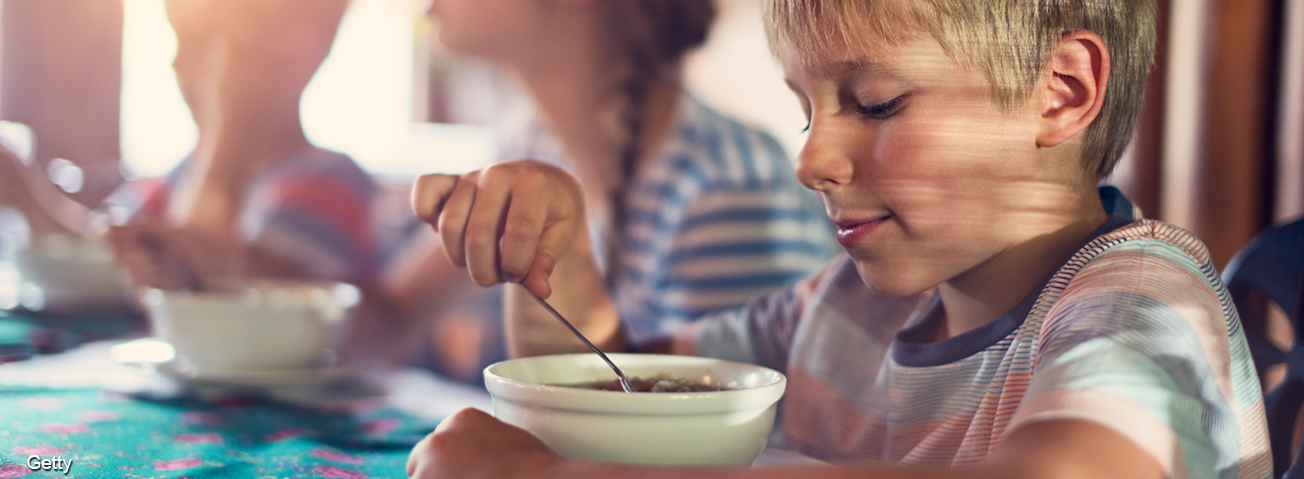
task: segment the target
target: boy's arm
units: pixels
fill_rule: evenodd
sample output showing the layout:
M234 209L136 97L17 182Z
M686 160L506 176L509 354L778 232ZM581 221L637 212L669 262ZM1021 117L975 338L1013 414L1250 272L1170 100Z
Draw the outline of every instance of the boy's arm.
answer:
M446 478L551 478L594 477L704 479L776 479L815 477L829 478L1000 479L1042 478L1095 479L1156 479L1164 477L1160 465L1138 446L1107 427L1080 420L1055 420L1030 424L1014 432L982 463L953 467L921 466L900 466L872 463L776 467L751 469L736 467L683 467L641 466L565 459L558 456L539 440L525 431L501 422L480 411L467 409L448 418L413 450L407 465L408 477L425 479Z

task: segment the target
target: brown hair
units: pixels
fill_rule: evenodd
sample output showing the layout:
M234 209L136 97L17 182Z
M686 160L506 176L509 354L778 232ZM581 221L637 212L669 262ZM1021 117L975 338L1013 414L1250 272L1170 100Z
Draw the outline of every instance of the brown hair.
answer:
M681 60L689 51L705 42L715 15L714 3L709 0L603 0L612 37L622 57L628 61L626 74L619 93L622 97L623 109L621 117L627 138L622 153L622 170L626 179L630 176L638 155L638 144L644 131L642 123L651 88L658 81L673 77L678 73Z
M880 40L894 45L921 31L934 37L951 56L966 67L978 68L991 80L994 97L1007 109L1026 101L1048 57L1065 34L1083 29L1100 35L1110 55L1111 67L1106 95L1099 115L1085 131L1082 158L1085 168L1099 181L1111 172L1129 141L1141 106L1146 80L1152 63L1156 33L1156 0L771 0L766 13L766 28L773 53L801 52L803 62L810 62L839 46L853 47Z
M626 59L624 77L617 92L619 99L619 120L624 140L619 151L621 183L628 182L632 177L639 158L639 147L645 133L644 118L649 105L652 88L660 81L671 79L677 81L680 63L688 52L705 42L716 13L713 0L600 0L608 21L609 35L622 58ZM612 194L612 221L616 232L620 231L626 216L623 188L617 188ZM616 244L609 250L607 282L614 284L619 263L615 259L620 246ZM622 240L617 232L611 240L618 243Z

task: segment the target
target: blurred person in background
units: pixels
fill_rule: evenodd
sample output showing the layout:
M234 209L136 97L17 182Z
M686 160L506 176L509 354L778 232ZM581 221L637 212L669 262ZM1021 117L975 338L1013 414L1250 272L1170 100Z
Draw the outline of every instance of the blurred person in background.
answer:
M134 181L110 198L134 210L128 224L112 228L107 237L135 285L165 288L196 288L221 280L245 276L326 279L365 285L374 281L377 265L370 210L375 188L369 176L346 155L317 148L308 141L301 126L299 101L305 88L329 52L349 0L167 0L168 18L177 35L177 53L173 64L180 88L199 130L199 140L193 151L167 177ZM90 213L57 190L51 183L6 155L0 158L5 193L0 200L17 206L29 223L34 236L87 233Z
M114 231L116 249L139 283L176 287L187 278L177 278L158 250L160 244L172 251L199 281L226 276L260 276L338 280L365 285L375 280L376 254L369 211L375 187L369 176L348 156L316 147L307 140L300 119L300 97L329 53L348 0L167 0L168 17L178 35L178 52L174 64L180 87L201 132L195 149L169 177L145 194L136 225Z
M608 289L634 340L666 334L710 311L737 305L807 275L834 252L833 237L817 199L793 179L789 157L772 137L716 112L684 91L680 76L684 55L705 41L715 13L713 2L698 0L434 0L430 11L438 22L439 41L451 51L489 60L511 72L534 101L519 128L507 134L503 158L532 158L559 165L574 174L583 188L591 230L592 264L606 283L581 286ZM386 286L403 314L421 316L449 301L464 280L432 240L407 252L414 261L396 261L398 271L386 278ZM455 330L469 337L500 337L495 325L460 315ZM508 312L527 301L516 287L505 290ZM444 338L434 349L465 348L463 340ZM532 331L516 330L509 313L506 335L529 335ZM498 278L475 278L477 284L495 284ZM509 351L513 355L530 355L529 349Z
M78 235L89 221L86 209L69 198L37 170L29 167L16 153L5 146L0 145L0 205L13 207L24 217L33 238L62 234L69 235Z

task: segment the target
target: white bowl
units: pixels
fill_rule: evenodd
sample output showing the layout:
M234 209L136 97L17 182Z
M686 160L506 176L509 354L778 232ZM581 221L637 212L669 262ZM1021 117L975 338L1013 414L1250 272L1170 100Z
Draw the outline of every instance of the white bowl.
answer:
M13 253L12 260L19 276L18 294L22 305L32 310L81 308L115 306L122 307L126 305L125 285L114 261L112 253L103 245L78 238L51 236L42 239L25 249Z
M484 373L496 417L533 433L565 458L648 464L751 464L764 448L773 426L777 402L782 396L787 382L784 375L772 369L754 365L699 357L643 354L609 354L626 375L646 378L661 375L724 387L725 391L682 393L630 393L584 389L562 386L615 380L615 374L596 354L587 353L520 358L487 366Z
M176 352L179 369L213 374L294 370L326 366L333 354L331 350L341 326L360 298L356 287L344 283L259 280L252 280L229 285L218 291L150 290L143 295L155 333L172 345Z

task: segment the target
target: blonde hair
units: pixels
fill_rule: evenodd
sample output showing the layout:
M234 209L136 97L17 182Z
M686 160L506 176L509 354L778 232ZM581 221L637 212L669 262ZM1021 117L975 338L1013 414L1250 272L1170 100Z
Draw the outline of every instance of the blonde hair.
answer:
M1085 131L1082 158L1085 168L1099 181L1111 172L1129 141L1141 107L1147 77L1152 63L1156 33L1155 0L770 0L765 21L771 49L777 55L784 51L802 52L804 63L826 55L836 47L862 45L878 40L895 45L920 32L932 35L955 61L983 72L991 80L994 98L1006 109L1025 102L1048 57L1065 34L1083 29L1101 36L1110 55L1110 71L1105 99L1099 115Z

